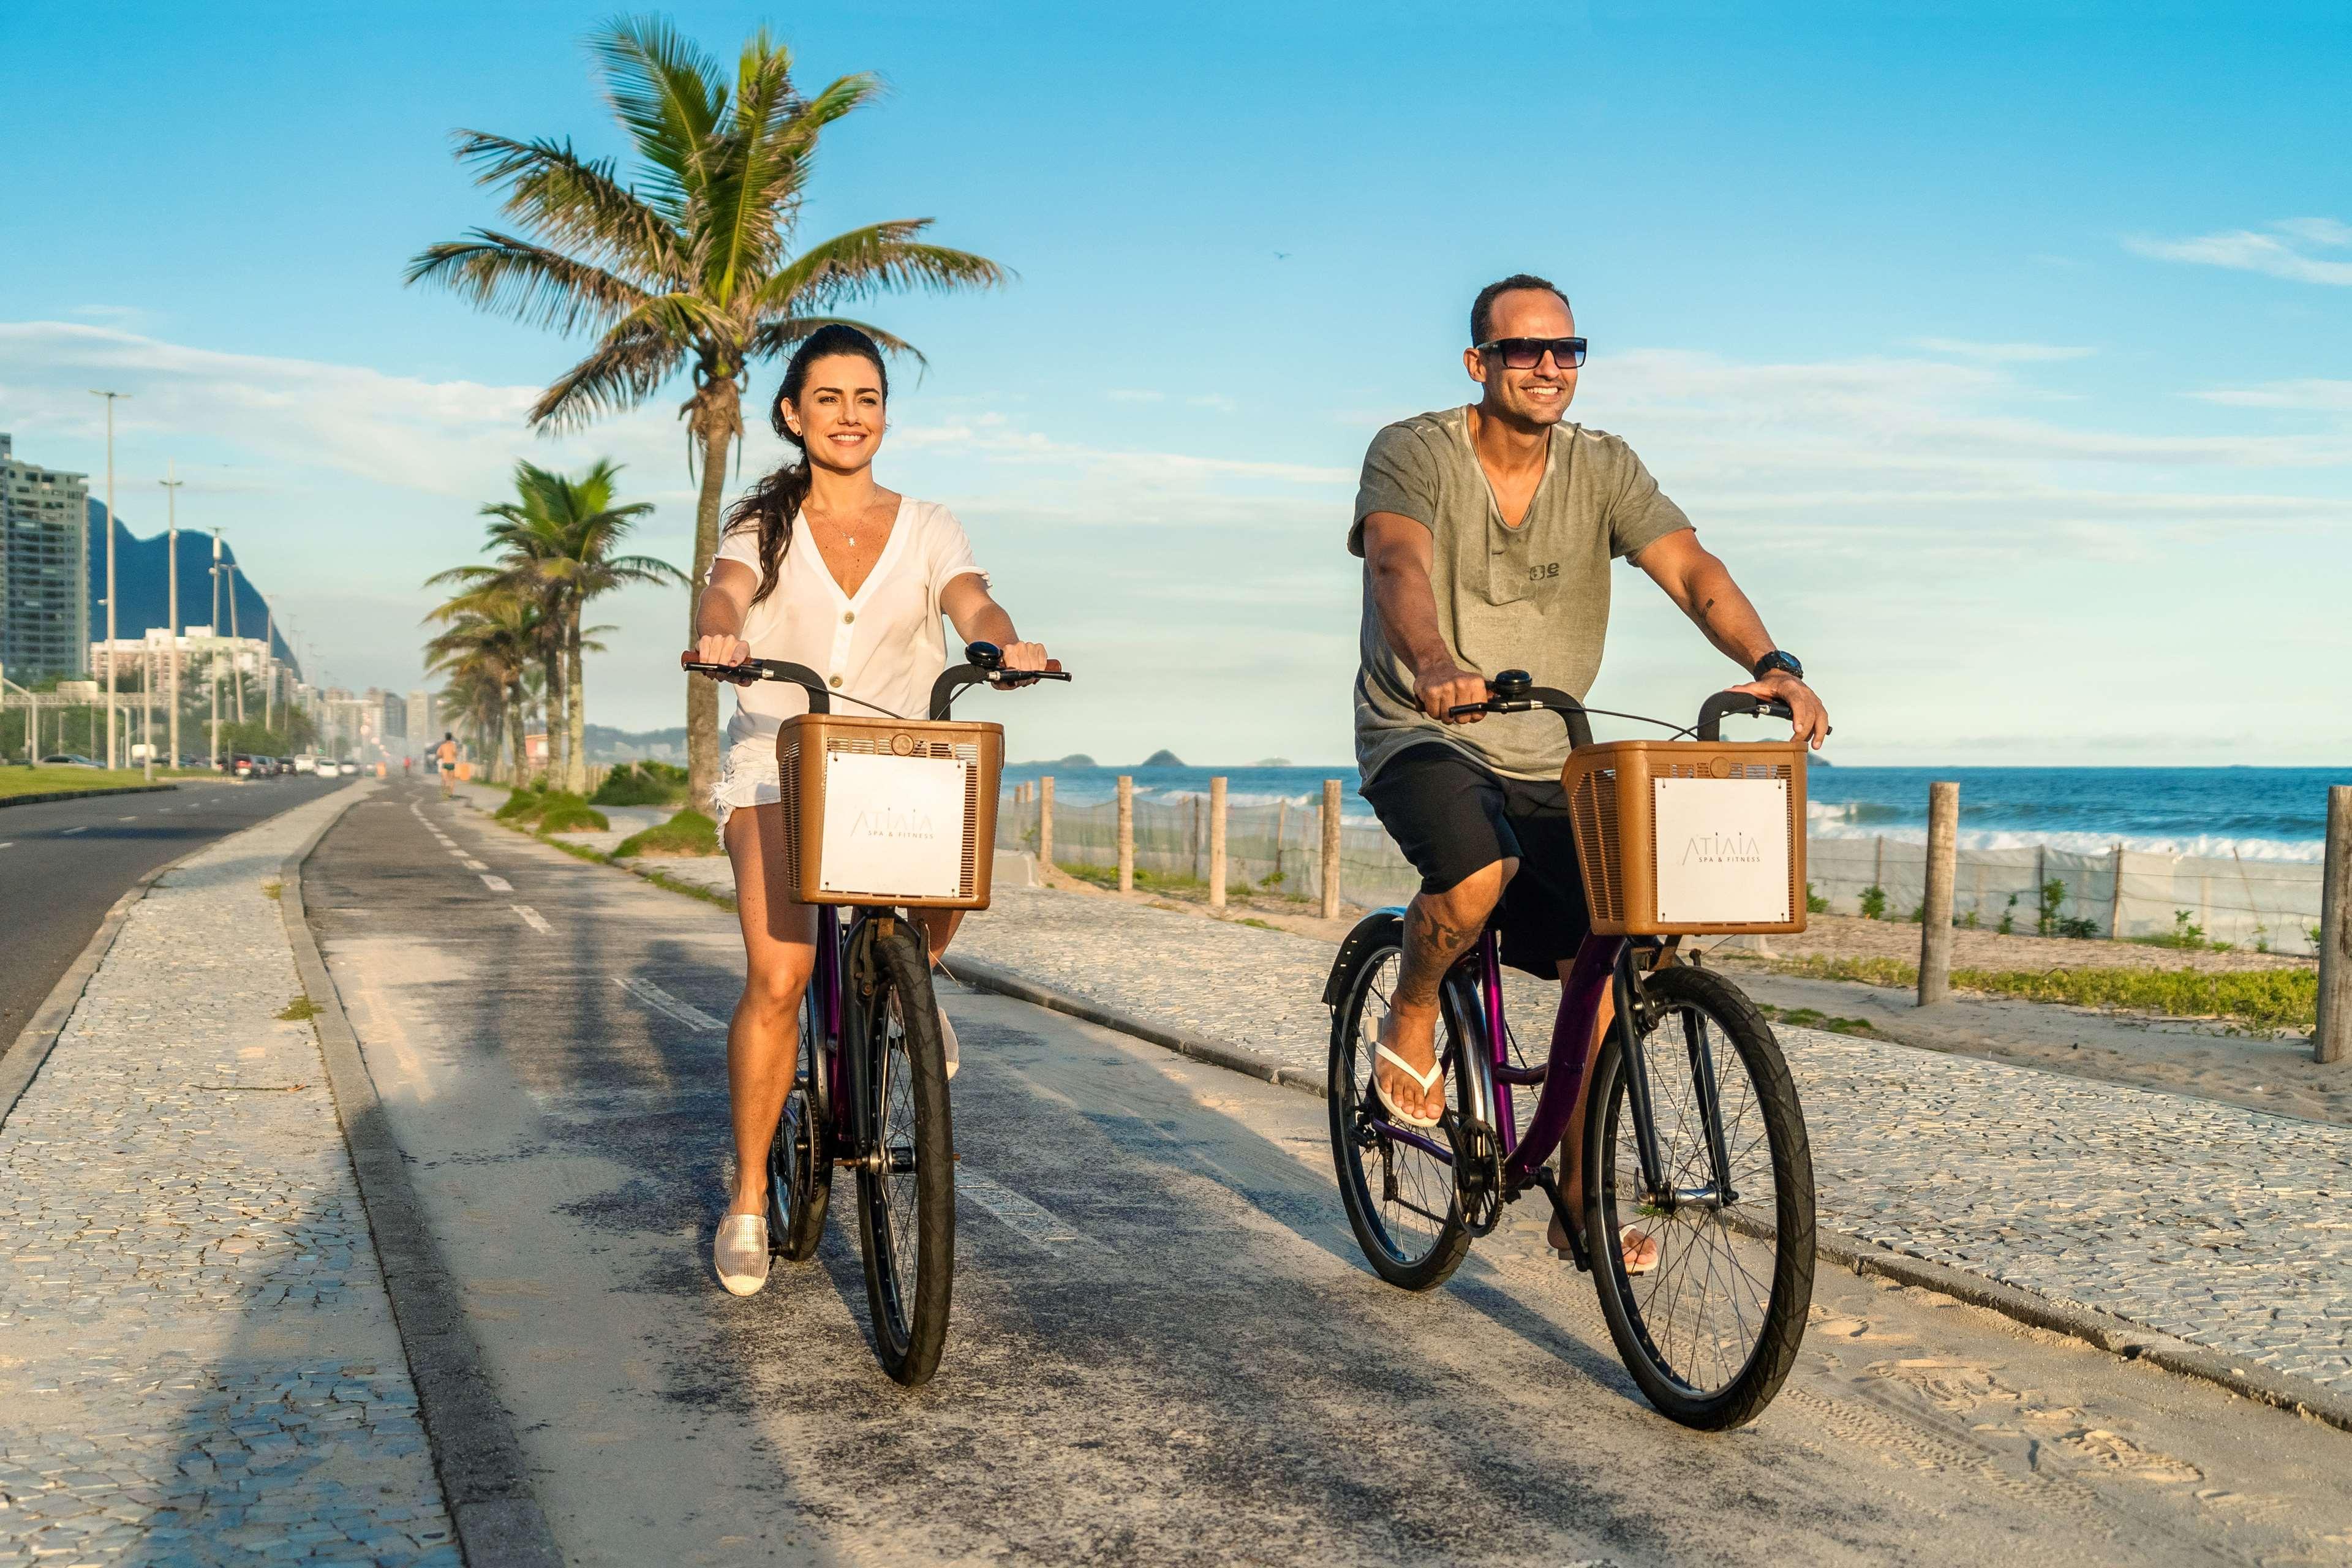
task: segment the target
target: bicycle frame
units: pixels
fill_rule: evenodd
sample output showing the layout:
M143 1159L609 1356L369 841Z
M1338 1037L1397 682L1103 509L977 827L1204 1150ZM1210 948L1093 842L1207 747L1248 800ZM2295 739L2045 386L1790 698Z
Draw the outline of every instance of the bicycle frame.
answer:
M871 1104L861 1056L845 1047L865 1024L847 979L867 921L893 911L860 911L845 924L838 907L820 904L817 908L816 956L810 981L813 1019L819 1037L802 1041L803 1053L816 1053L808 1058L812 1084L821 1084L823 1124L834 1162L853 1166L870 1154L871 1129L858 1124L855 1109Z
M1687 1039L1715 1184L1701 1194L1669 1193L1660 1149L1637 1011L1636 983L1630 962L1633 944L1625 938L1589 936L1582 941L1565 982L1547 1059L1541 1066L1517 1067L1509 1062L1498 940L1491 927L1446 982L1465 1026L1465 1059L1454 1067L1472 1079L1470 1103L1492 1109L1491 1129L1502 1150L1503 1194L1507 1200L1543 1182L1542 1164L1570 1129L1588 1069L1599 1052L1592 1035L1602 997L1614 994L1614 1026L1623 1059L1644 1197L1670 1205L1693 1197L1718 1205L1734 1202L1716 1092L1711 1050L1702 1033ZM1456 1157L1449 1143L1389 1120L1370 1108L1365 1120L1381 1136L1425 1152L1451 1167ZM1537 1086L1538 1094L1526 1133L1519 1136L1512 1092L1514 1087Z

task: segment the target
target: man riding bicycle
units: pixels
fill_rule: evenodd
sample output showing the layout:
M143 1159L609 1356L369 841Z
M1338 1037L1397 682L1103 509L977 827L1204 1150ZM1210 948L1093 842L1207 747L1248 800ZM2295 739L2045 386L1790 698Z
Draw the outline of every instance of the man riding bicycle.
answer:
M1609 562L1629 556L1752 681L1730 689L1789 703L1797 734L1817 749L1830 725L1796 658L1777 648L1751 603L1622 439L1564 421L1586 353L1564 294L1546 279L1520 273L1486 287L1473 304L1465 369L1484 390L1480 402L1392 423L1375 437L1365 458L1348 548L1364 560L1364 598L1354 711L1361 793L1423 879L1407 912L1402 969L1380 1041L1374 1089L1399 1122L1433 1127L1444 1110L1445 1089L1434 1054L1443 978L1499 909L1504 963L1562 982L1590 924L1561 773L1570 745L1553 714L1483 715L1487 676L1514 668L1582 700L1599 669L1610 604ZM1655 1244L1630 1231L1621 1241L1630 1273L1654 1264ZM1580 1212L1578 1151L1563 1149L1569 1214ZM1555 1217L1549 1244L1565 1258L1571 1243ZM1612 1022L1604 1003L1594 1037Z

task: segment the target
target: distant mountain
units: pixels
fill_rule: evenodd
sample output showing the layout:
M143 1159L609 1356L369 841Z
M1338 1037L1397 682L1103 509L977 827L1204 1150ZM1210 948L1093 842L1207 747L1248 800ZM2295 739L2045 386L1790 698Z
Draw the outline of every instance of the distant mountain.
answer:
M134 638L168 624L171 547L168 531L142 539L118 521L115 536L117 585L120 600L116 627L118 637ZM178 548L180 630L213 622L212 540L208 531L183 529ZM94 642L105 637L106 546L106 507L94 497L88 501L89 590L91 637ZM236 599L235 628L243 636L258 638L269 622L268 606L240 564L233 578ZM272 626L272 644L278 657L300 675L299 666L280 626ZM226 595L223 595L217 628L225 635L232 624ZM223 563L236 563L236 552L223 542Z
M1257 767L1288 767L1296 765L1288 758L1275 757L1261 760L1252 765Z
M1162 749L1154 752L1139 766L1145 768L1181 768L1187 765L1171 750Z
M588 761L599 763L656 761L681 763L685 760L687 731L683 726L662 730L633 732L589 722L583 731Z
M1043 760L1018 765L1034 767L1095 768L1099 765L1089 756L1080 752L1058 759Z

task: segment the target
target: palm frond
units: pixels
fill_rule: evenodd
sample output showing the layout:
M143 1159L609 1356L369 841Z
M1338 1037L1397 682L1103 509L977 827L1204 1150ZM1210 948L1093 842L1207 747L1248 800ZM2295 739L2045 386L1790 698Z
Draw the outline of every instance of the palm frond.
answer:
M560 433L581 428L601 414L626 411L650 396L683 363L686 351L678 342L660 334L646 330L632 335L609 334L588 355L555 380L533 405L527 417L535 427Z
M698 200L709 182L716 138L727 111L727 91L716 61L685 38L665 18L621 16L589 40L589 50L601 63L606 100L648 164L652 179L683 205Z
M404 276L406 284L429 283L447 289L481 309L569 334L583 324L603 325L627 317L649 298L646 291L599 267L548 247L493 231L476 229L467 240L434 244L412 259Z
M881 292L921 289L940 293L961 288L993 288L1008 282L1012 275L1001 265L975 254L919 242L916 237L930 226L931 218L888 221L849 231L812 246L770 277L761 290L756 308L762 316L866 298Z
M503 205L507 213L550 244L584 250L597 263L632 275L636 281L657 287L674 286L684 280L677 231L684 216L668 200L648 201L617 180L612 160L588 160L575 153L570 142L545 139L527 142L482 132L456 132L457 161L474 169L478 184L511 184Z

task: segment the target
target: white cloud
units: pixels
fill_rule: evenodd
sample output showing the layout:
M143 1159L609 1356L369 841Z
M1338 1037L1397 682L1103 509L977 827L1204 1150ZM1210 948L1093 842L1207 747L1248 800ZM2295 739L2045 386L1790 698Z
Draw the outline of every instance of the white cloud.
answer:
M2303 378L2273 382L2247 387L2214 389L2196 392L2189 395L2210 403L2238 406L2352 413L2352 381L2315 378Z
M2089 357L2098 352L2093 348L2021 342L1987 342L1945 338L1913 339L1908 346L1933 353L1991 364L2067 361Z
M2161 240L2138 236L2125 239L2126 249L2153 258L2260 273L2298 281L2352 288L2352 261L2319 258L2309 255L2294 242L2323 250L2352 247L2352 227L2334 219L2315 217L2283 220L2273 224L2268 233L2247 230L2227 231L2179 240Z

